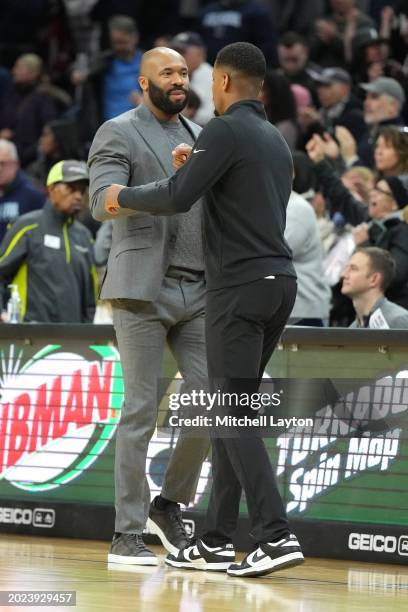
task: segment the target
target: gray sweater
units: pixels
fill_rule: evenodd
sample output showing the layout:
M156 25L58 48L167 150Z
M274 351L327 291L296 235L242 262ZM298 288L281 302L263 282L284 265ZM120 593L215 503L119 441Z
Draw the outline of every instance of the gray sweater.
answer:
M298 289L296 301L290 319L317 318L327 319L329 315L331 291L325 278L323 266L323 253L315 213L311 205L301 196L297 192L292 192L288 203L285 236L293 254L293 261L298 279Z
M378 300L365 320L366 325L361 325L358 318L349 326L352 328L366 327L374 329L408 329L408 310L390 301L384 297Z

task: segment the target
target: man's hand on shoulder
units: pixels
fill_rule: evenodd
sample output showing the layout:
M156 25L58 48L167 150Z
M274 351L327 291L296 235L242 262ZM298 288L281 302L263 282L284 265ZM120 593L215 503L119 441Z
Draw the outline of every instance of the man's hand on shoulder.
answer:
M105 211L111 215L115 216L119 213L120 206L118 202L118 198L120 191L125 187L117 184L113 184L106 190L104 203Z

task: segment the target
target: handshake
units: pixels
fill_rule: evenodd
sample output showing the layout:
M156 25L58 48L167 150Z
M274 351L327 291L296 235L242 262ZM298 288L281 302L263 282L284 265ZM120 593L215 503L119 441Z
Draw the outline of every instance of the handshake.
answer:
M114 217L118 214L120 207L118 201L118 197L120 192L125 186L117 184L113 184L106 190L104 204L105 211ZM190 156L193 148L187 144L183 143L179 145L172 151L173 167L177 170L181 168Z

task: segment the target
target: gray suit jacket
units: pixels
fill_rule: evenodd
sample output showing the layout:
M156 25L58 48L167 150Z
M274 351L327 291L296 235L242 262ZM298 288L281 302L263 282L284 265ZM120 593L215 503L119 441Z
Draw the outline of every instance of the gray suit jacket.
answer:
M161 125L148 108L142 104L138 107L104 123L97 132L91 147L88 160L90 171L90 205L93 217L101 221L112 218L104 210L105 189L114 183L129 186L136 186L163 179L173 174L172 157L172 147ZM112 245L101 289L101 298L106 299L122 298L154 301L158 295L170 260L170 250L175 245L177 234L178 216L155 216L145 213L138 213L129 209L120 209L119 214L113 222ZM201 128L180 115L181 120L193 136L197 138Z

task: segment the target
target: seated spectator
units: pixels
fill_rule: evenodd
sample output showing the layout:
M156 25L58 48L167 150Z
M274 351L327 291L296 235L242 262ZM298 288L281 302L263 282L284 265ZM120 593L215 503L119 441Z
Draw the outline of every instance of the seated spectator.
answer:
M135 21L129 17L118 15L111 18L109 22L110 44L110 50L103 52L91 62L88 73L75 70L72 74L72 80L76 85L81 87L79 120L80 126L80 139L84 142L90 142L101 123L133 108L141 102L141 91L138 81L142 52L138 47L139 35Z
M408 204L408 175L389 177L377 181L374 189L370 192L368 206L353 197L329 164L325 159L323 140L316 134L307 145L307 151L310 158L315 162L317 175L325 195L328 200L331 214L341 212L346 222L356 227L353 232L354 241L356 245L367 246L377 246L390 252L396 263L396 272L395 277L388 290L387 297L404 307L408 307L408 226L402 219L402 209Z
M327 324L329 317L329 313L331 293L324 276L322 256L322 246L320 241L316 217L312 206L301 196L297 193L292 191L288 204L287 211L285 237L292 251L293 261L298 279L298 289L295 304L289 320L290 324L321 327Z
M263 52L269 65L276 66L276 45L277 33L270 9L257 0L217 0L205 5L198 16L195 29L202 37L207 50L209 63L213 63L219 50L228 44L240 41L249 42L259 47Z
M75 121L61 119L50 122L44 126L38 145L38 154L36 160L29 165L26 169L27 174L33 178L39 187L45 188L46 180L51 167L56 163L64 159L77 159L79 155L79 145Z
M313 103L317 106L318 102L316 87L314 82L308 71L313 68L317 69L316 65L310 64L309 57L310 50L307 41L301 36L294 32L287 32L280 38L278 46L278 53L279 69L287 78L291 84L297 84L302 86L309 90L312 96Z
M342 293L351 299L357 316L351 327L356 328L387 329L408 329L408 310L397 305L385 298L385 293L393 281L395 273L395 262L388 251L375 247L357 248L351 257L342 275Z
M364 107L364 119L368 129L363 137L359 140L358 154L364 165L372 168L374 165L374 143L377 131L381 127L389 125L402 125L401 112L402 108L405 102L405 94L403 89L399 83L395 80L387 77L380 77L370 83L361 84L361 87L367 92Z
M0 110L0 138L4 138L12 141L16 144L22 168L35 159L38 140L45 124L54 119L70 105L71 101L69 96L61 90L44 82L43 65L40 57L33 54L19 56L13 68L13 83L9 90L2 99Z
M42 208L46 199L44 194L35 188L24 172L20 170L17 150L14 144L7 140L0 140L0 240L2 240L8 225L16 220L19 216L38 209Z
M194 121L200 125L204 126L214 115L214 106L212 96L212 66L206 60L206 52L204 44L200 36L193 32L183 32L176 35L171 41L169 46L179 52L185 59L189 71L190 83L190 87L198 96L200 101L200 105L194 117Z
M89 323L93 321L96 295L96 277L91 236L86 228L76 220L75 216L84 205L84 194L88 187L89 178L86 163L72 160L58 162L51 170L47 179L48 199L43 209L32 212L19 217L7 232L0 246L0 282L4 288L11 283L18 286L21 299L23 320L27 322L58 323Z

